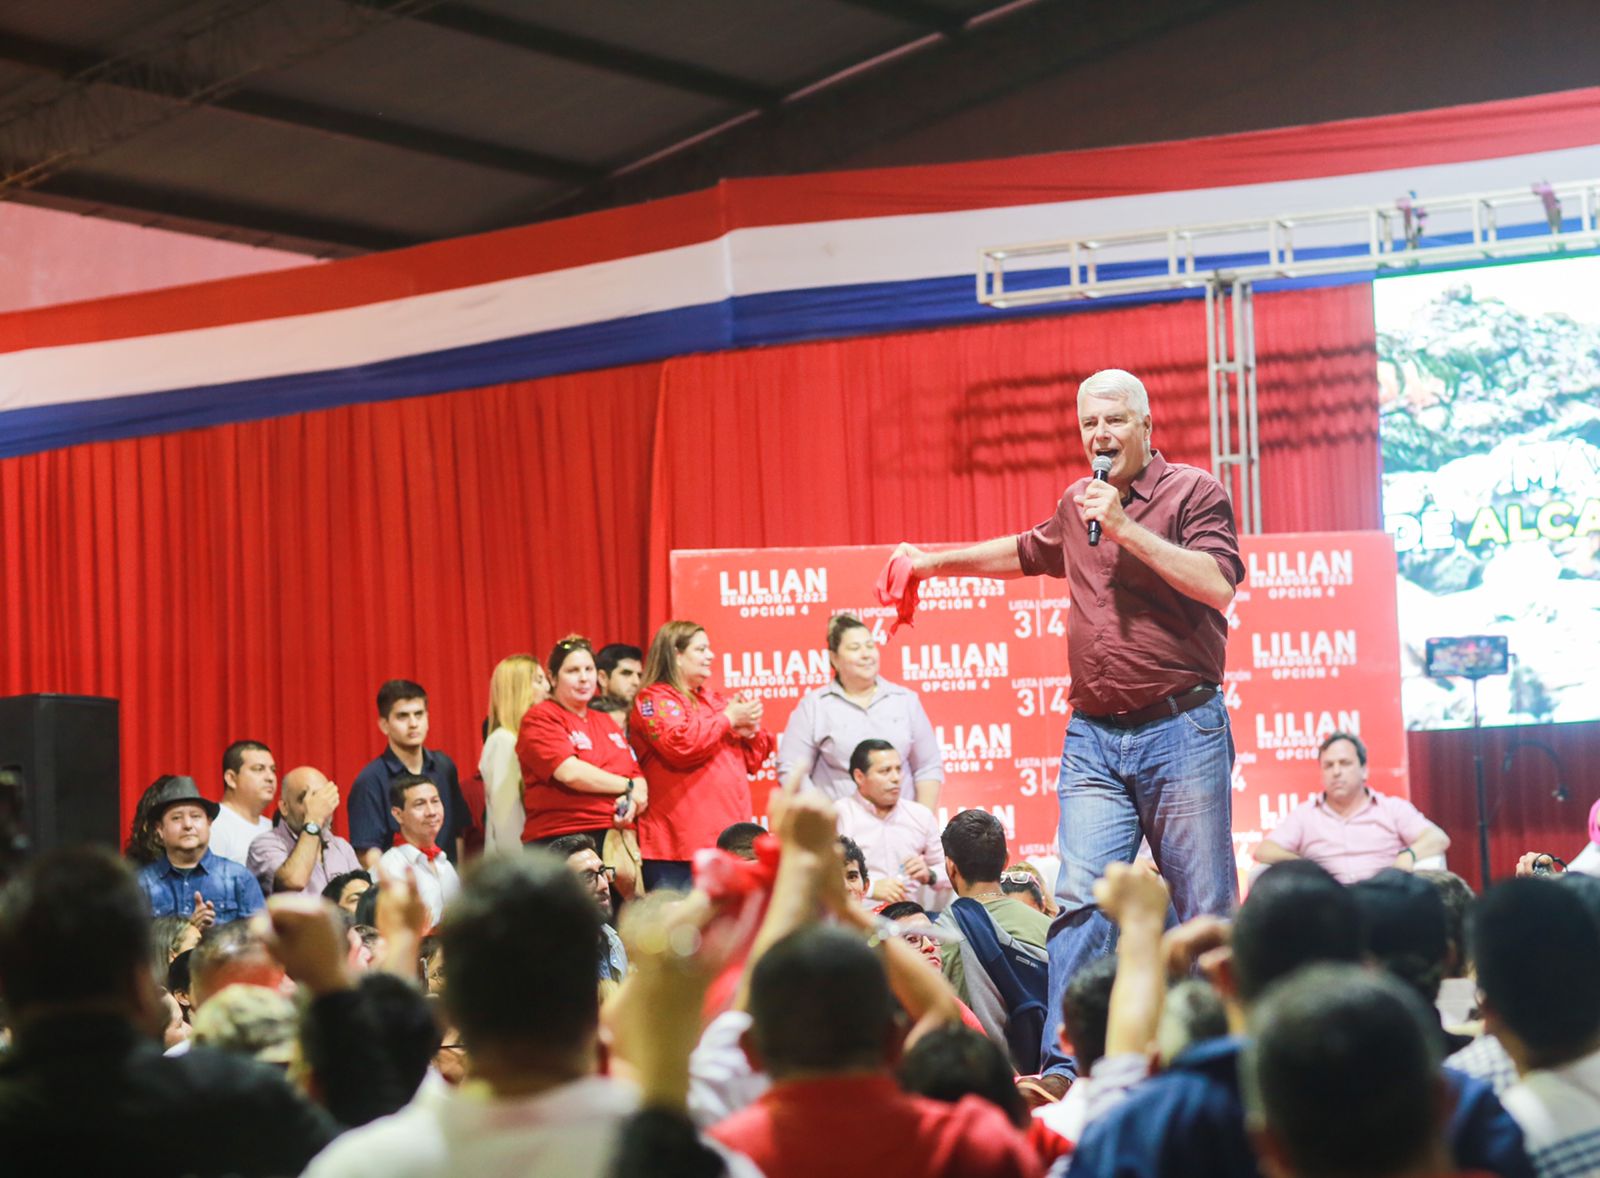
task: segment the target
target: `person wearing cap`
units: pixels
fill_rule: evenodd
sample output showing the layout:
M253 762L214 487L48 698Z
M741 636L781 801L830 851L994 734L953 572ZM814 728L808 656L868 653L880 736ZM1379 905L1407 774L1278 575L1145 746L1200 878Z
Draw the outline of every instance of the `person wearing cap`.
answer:
M1335 731L1318 748L1324 791L1289 812L1254 850L1258 864L1271 864L1304 857L1320 864L1344 885L1371 878L1389 866L1411 872L1421 861L1443 855L1450 845L1449 836L1405 799L1377 793L1368 787L1367 749L1357 735Z
M196 1046L206 1046L251 1057L265 1063L286 1067L293 1059L298 1026L298 1016L294 1000L278 991L254 985L233 985L217 993L195 1014L191 1042Z
M192 777L170 777L150 803L150 819L163 849L161 856L140 870L136 879L149 899L153 916L186 915L203 924L223 924L257 913L265 904L260 885L243 865L217 855L209 849L210 826L219 809L218 804L202 797Z

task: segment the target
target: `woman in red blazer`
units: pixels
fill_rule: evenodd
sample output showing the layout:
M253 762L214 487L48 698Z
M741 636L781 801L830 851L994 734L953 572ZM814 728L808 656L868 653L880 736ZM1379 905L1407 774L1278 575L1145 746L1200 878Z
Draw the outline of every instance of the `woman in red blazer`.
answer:
M718 836L728 825L752 819L753 811L749 781L776 747L773 735L761 727L762 703L741 693L731 698L706 686L714 663L709 639L701 625L687 621L669 621L657 632L647 653L643 687L635 698L628 730L649 789L649 808L639 817L638 828L645 886L688 889L692 883L690 860L697 850L714 846Z

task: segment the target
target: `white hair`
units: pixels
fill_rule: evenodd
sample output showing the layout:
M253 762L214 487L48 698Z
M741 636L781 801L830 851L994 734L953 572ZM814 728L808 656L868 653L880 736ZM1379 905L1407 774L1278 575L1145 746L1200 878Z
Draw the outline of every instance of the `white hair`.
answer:
M1150 413L1148 396L1145 386L1136 376L1124 370L1116 369L1106 369L1094 373L1081 383L1078 390L1078 397L1090 396L1123 401L1135 417L1146 417Z

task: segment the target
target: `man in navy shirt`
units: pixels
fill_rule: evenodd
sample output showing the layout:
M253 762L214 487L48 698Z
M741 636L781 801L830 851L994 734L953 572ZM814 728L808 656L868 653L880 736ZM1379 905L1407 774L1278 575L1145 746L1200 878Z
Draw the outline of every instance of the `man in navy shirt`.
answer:
M474 824L460 786L456 766L446 754L424 747L429 729L427 692L414 681L400 679L384 682L377 695L378 726L389 742L383 753L362 769L353 782L349 799L349 838L364 868L372 872L385 851L391 846L398 827L390 812L390 785L403 774L424 775L436 785L446 815L436 841L455 865L461 863L463 833Z
M1124 1101L1088 1125L1071 1164L1072 1178L1156 1178L1170 1175L1257 1178L1261 1172L1247 1136L1240 1087L1239 1065L1248 1015L1272 983L1316 962L1358 962L1362 956L1362 918L1354 897L1322 868L1306 859L1274 865L1257 881L1232 926L1231 953L1217 971L1233 1035L1200 1043L1179 1054L1167 1071L1135 1087ZM1441 1076L1454 1104L1445 1135L1458 1170L1484 1171L1508 1178L1533 1178L1521 1132L1486 1083L1443 1068ZM1375 1074L1387 1066L1381 1054L1369 1060Z
M137 881L149 899L153 916L188 915L202 926L224 924L253 914L264 906L264 897L255 879L242 865L214 854L209 848L210 824L219 811L218 804L202 797L192 777L169 777L151 807L151 820L165 851L157 860L140 870Z

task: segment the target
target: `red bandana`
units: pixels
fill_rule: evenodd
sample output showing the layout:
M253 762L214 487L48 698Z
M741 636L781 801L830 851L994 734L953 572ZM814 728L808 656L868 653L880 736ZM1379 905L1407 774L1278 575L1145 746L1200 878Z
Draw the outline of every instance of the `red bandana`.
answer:
M887 635L892 638L900 626L910 626L918 605L918 578L914 573L909 558L897 555L889 561L879 575L875 587L876 597L880 605L893 605L897 607L897 619L891 624Z
M430 863L438 857L442 853L442 849L436 845L426 847L417 847L420 852Z

